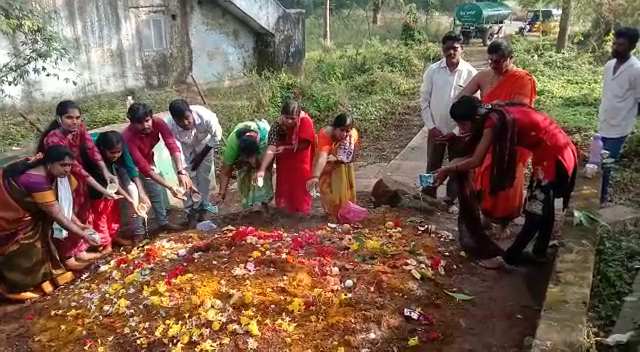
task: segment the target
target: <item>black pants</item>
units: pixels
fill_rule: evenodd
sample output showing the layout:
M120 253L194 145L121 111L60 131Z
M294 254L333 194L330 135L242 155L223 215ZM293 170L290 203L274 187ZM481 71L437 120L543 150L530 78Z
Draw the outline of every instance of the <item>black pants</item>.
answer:
M515 264L518 260L529 243L537 235L532 252L533 256L544 258L549 244L552 233L555 220L555 208L554 204L556 198L564 198L563 208L567 207L569 198L573 190L575 184L576 170L571 170L571 176L562 163L558 159L556 162L556 178L552 181L545 181L533 178L535 173L533 173L528 187L526 201L524 210L525 222L521 230L512 244L505 252L503 256L504 261L509 264Z
M437 142L434 134L430 130L427 139L427 165L426 172L430 173L442 167L443 161L446 153L447 153L449 161L451 161L459 156L459 150L463 141L463 139L457 136L451 138L445 143ZM448 204L452 204L456 199L458 195L457 185L455 181L449 180L446 185L446 197L445 202ZM423 194L435 198L437 194L437 188L429 188L423 190Z

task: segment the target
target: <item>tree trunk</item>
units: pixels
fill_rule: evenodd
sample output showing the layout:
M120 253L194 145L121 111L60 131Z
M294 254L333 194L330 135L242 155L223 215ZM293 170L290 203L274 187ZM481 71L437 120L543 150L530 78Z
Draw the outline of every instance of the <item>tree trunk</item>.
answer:
M331 46L330 31L330 0L324 0L324 24L323 35L324 45L328 47L329 46Z
M382 0L374 0L373 2L373 6L372 25L377 27L380 23L380 19L381 9L384 1Z
M559 25L559 29L556 46L556 51L559 52L563 51L566 48L569 36L569 31L571 14L572 6L572 0L562 0L562 12Z

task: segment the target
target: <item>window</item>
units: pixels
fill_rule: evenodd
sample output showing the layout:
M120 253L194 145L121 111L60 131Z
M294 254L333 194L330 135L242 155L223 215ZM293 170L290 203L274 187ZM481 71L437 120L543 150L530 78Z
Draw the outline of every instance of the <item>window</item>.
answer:
M162 51L168 48L166 32L166 25L165 18L158 15L159 16L150 16L141 20L140 23L140 31L142 46L143 51Z

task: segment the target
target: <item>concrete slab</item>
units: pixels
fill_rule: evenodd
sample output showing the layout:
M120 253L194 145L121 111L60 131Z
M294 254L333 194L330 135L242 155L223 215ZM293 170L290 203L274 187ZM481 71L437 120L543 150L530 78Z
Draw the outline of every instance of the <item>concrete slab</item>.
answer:
M573 217L567 216L562 226L561 237L564 245L558 249L553 271L547 291L533 346L531 351L580 351L584 350L585 343L584 339L587 325L587 316L595 257L595 250L597 242L597 227L577 227L573 225ZM579 176L576 181L576 185L572 200L572 207L583 210L598 211L600 178L590 179Z
M588 310L598 234L598 230L596 226L590 228L573 226L573 219L570 215L564 222L561 233L564 246L560 247L557 254L553 273L550 281L533 346L531 351L582 351L586 350L585 338L586 334ZM599 210L599 200L600 178L589 179L579 176L576 182L576 187L572 199L572 208L599 212L603 220L612 226L635 221L640 217L639 211L622 206L615 206ZM635 312L635 317L640 316L640 312Z
M636 330L639 322L640 324L640 272L638 272L634 281L632 288L632 293L625 298L625 302L622 307L618 318L612 332L614 334L625 334L630 331Z

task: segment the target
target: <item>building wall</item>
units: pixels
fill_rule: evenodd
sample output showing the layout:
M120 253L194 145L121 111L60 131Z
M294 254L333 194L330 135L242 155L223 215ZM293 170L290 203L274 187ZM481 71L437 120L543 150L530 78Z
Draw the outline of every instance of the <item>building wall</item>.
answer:
M50 77L31 77L19 87L10 87L6 89L19 104L26 104L35 101L50 102L64 98L87 96L136 88L161 88L184 82L192 71L200 83L214 83L222 80L241 77L243 70L255 67L255 34L243 22L215 4L217 0L35 0L44 5L56 10L59 18L55 25L70 49L73 62L61 64L55 72L61 79ZM7 57L8 50L12 50L11 39L0 36L0 61Z
M255 44L256 46L255 32L246 24L213 1L197 1L191 13L189 27L189 35L192 45L192 71L196 79L200 82L222 82L243 77L243 73L247 70L253 69L256 65Z

